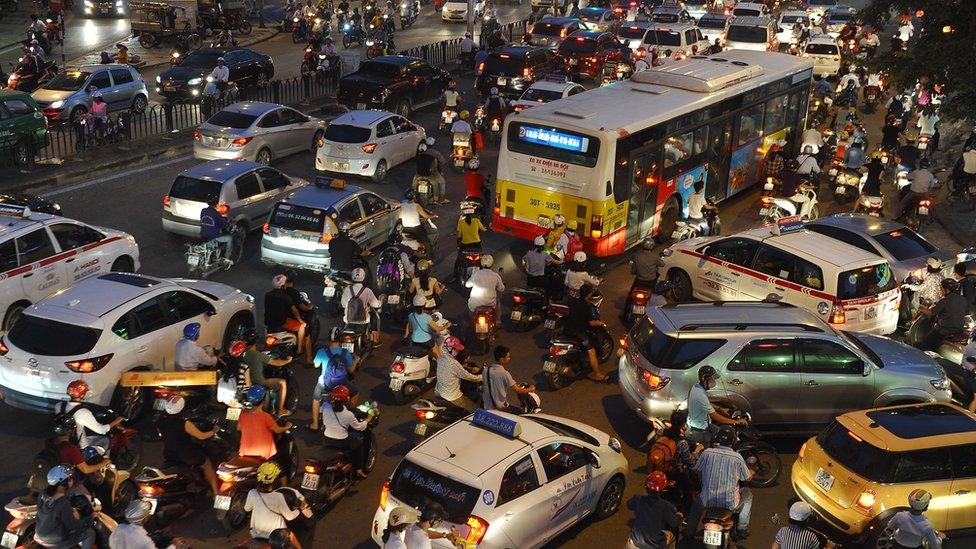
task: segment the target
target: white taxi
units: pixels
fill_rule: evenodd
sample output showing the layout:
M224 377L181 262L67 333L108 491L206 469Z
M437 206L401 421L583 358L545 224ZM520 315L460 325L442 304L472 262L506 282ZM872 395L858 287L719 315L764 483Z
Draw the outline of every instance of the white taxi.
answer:
M618 511L623 495L628 464L622 453L619 441L603 432L578 422L543 414L516 415L480 410L436 433L408 453L382 488L379 507L374 515L371 536L379 545L391 510L404 505L421 510L434 506L443 513L443 521L436 529L446 531L453 527L468 546L482 548L541 547L562 532L592 514L600 520ZM446 539L436 539L432 544L437 547L453 547Z
M762 300L775 293L784 302L809 310L839 329L885 335L894 332L897 326L900 288L888 262L853 245L806 230L798 216L781 219L774 225L757 228L734 235L694 238L677 243L661 252L663 263L658 274L667 277L674 285L674 295L679 302L695 298L707 301L739 301Z
M841 53L836 40L827 35L815 35L810 37L804 46L802 56L813 60L814 64L813 71L814 75L825 76L833 76L839 73L841 62Z
M515 112L519 112L528 108L587 91L582 85L568 80L565 75L547 75L545 79L533 83L517 100L512 103Z
M139 267L139 249L134 237L121 231L91 226L77 221L53 215L31 212L27 207L10 204L0 204L0 311L3 331L8 331L22 311L34 303L87 277L112 271L136 271Z

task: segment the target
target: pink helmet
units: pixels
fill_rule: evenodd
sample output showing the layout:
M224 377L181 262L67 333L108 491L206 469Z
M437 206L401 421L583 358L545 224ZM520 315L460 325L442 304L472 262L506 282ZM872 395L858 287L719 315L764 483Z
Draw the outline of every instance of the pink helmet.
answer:
M460 339L455 336L450 336L444 340L444 347L451 350L458 351L464 350L464 346L460 340Z

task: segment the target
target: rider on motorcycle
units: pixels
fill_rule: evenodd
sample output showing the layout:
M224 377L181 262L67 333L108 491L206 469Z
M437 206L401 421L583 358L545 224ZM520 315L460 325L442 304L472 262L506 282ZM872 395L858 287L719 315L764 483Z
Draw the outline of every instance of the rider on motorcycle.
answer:
M461 99L461 93L457 91L457 83L454 79L449 82L448 89L444 90L443 99L443 110L452 110L456 112L460 111Z
M153 549L157 547L156 543L150 536L143 524L151 515L152 505L146 499L137 499L129 502L124 511L125 523L119 523L109 538L109 549L123 548L130 549ZM180 546L180 540L173 538L170 547Z
M636 495L627 503L627 507L634 512L635 516L628 540L625 547L629 549L672 547L675 541L675 535L681 525L681 514L677 512L673 504L662 497L671 488L672 484L668 479L666 474L661 471L653 471L646 477L644 485L647 495Z
M523 264L527 274L527 284L530 288L534 288L549 294L555 289L553 282L548 278L548 266L559 262L552 254L545 251L545 238L540 235L535 238L533 248L527 252L523 258Z
M284 433L294 426L289 422L280 426L275 420L273 416L264 410L267 403L268 390L264 386L258 385L253 385L245 391L243 402L244 406L237 422L237 428L240 434L240 442L238 452L239 456L259 457L265 460L272 460L285 467L290 459L281 453L288 450L278 448L275 441L275 435Z
M309 428L313 431L318 431L322 397L327 395L336 387L340 385L344 386L349 390L352 404L357 405L359 390L351 383L361 360L348 350L341 347L340 342L341 332L337 329L333 329L330 338L328 347L320 349L316 354L313 367L321 369L318 381L313 391L312 408L312 417Z
M873 151L870 156L870 161L865 165L867 173L867 177L862 190L862 196L866 196L881 197L881 178L885 170L885 166L881 159L883 155L880 151Z
M482 402L483 408L487 410L500 410L515 413L537 411L539 403L537 396L533 394L537 390L533 384L521 384L516 382L506 367L512 360L510 349L502 345L497 345L493 350L494 361L483 371Z
M307 508L307 502L303 499L298 507L293 509L289 506L283 494L275 490L282 471L280 466L273 461L267 461L258 466L256 473L258 486L248 492L244 506L244 511L250 513L250 535L252 540L264 541L269 539L272 533L279 529L285 528L288 522L297 518ZM303 549L294 533L290 533L290 547L297 549Z
M495 118L503 121L509 112L509 105L500 95L497 87L492 87L489 92L489 97L483 105L486 115L486 120L491 120Z
M243 343L247 346L241 359L247 367L252 386L258 385L266 389L278 390L278 417L284 417L291 414L286 408L288 386L286 380L282 377L266 377L266 372L284 367L291 363L292 358L285 358L271 359L257 348L259 338L255 330L249 328L243 335Z
M908 174L908 179L911 183L909 192L905 194L899 205L899 218L904 217L907 213L909 208L914 205L921 199L930 195L938 182L934 175L928 169L930 163L927 158L923 158L919 163L919 169L913 171Z
M288 277L282 273L272 278L272 290L266 293L264 299L264 321L268 333L274 333L286 331L296 334L297 342L296 352L300 355L310 355L310 351L306 350L312 345L307 333L307 324L303 318L298 304L286 288L289 283Z
M201 327L201 323L193 322L185 326L183 330L183 338L178 341L175 347L175 354L174 358L176 369L182 371L192 371L200 369L210 369L217 364L219 357L210 346L201 346L196 342L199 338Z
M326 56L330 61L330 62L334 59L338 59L339 55L337 48L334 46L333 39L327 35L323 40L323 44L320 50L320 53Z
M863 144L859 141L855 141L846 151L843 163L845 168L852 170L859 170L865 163L865 156L863 148Z
M228 259L231 255L231 250L234 240L233 236L227 233L231 225L229 219L217 208L218 204L218 197L213 197L207 198L207 206L200 211L200 235L202 239L209 241L217 241L220 257Z
M789 523L778 530L771 549L832 549L835 545L829 540L822 544L820 538L811 530L806 527L812 511L810 505L802 501L797 501L790 506L789 513Z
M375 349L380 346L379 337L380 328L378 315L374 314L374 310L382 306L383 301L377 298L374 293L366 284L366 270L360 267L353 270L351 274L352 284L345 288L341 297L341 305L344 310L343 320L345 324L359 325L367 324L370 331L372 345ZM365 318L351 318L349 305L352 299L358 299L361 303L362 309L365 313Z
M95 446L108 449L110 445L110 440L107 434L115 427L121 424L125 418L119 415L105 425L97 420L92 410L100 411L105 408L84 401L89 392L89 386L85 381L78 379L69 383L66 391L71 401L59 403L56 409L57 413L69 414L76 424L76 433L80 447L84 448Z
M634 255L631 266L631 274L635 275L635 278L630 289L639 288L649 289L653 288L658 278L658 268L663 265L663 261L653 251L655 244L654 240L649 237L642 241L640 248Z
M214 494L219 493L215 467L206 454L195 442L211 439L217 432L216 428L210 431L201 431L196 425L182 414L185 407L185 401L183 397L173 396L165 401L164 410L166 414L156 423L164 445L163 457L168 462L179 463L191 468L200 468Z
M586 284L595 287L600 285L601 279L592 275L587 272L586 267L587 256L585 252L579 251L573 255L573 260L570 264L564 279L564 283L568 291L569 296L572 297L579 295L580 289Z
M411 189L405 193L405 200L401 203L400 218L401 226L405 234L411 234L424 244L429 252L433 255L433 251L427 229L424 221L432 220L435 216L417 203L417 193Z
M724 426L715 434L713 446L704 450L697 459L694 468L699 474L701 481L701 492L693 502L687 526L686 535L690 539L695 535L704 510L711 507L722 508L738 513L736 540L741 541L747 538L753 498L750 489L745 485L753 475L741 454L732 449L737 441L736 431L731 426Z
M364 258L369 255L349 234L351 227L349 223L344 221L339 226L339 232L329 240L330 270L349 275L354 268L362 266L365 263Z
M80 546L87 549L94 546L96 535L90 521L83 520L74 509L69 499L69 493L76 484L75 472L73 467L61 464L51 468L47 474L48 485L37 506L36 528L33 541L46 548L56 548Z
M436 364L436 377L435 394L455 408L463 409L469 413L477 407L462 391L460 385L461 381L480 382L483 376L470 373L457 358L460 352L464 350L464 346L456 336L448 336L441 345L441 351Z
M934 306L924 306L920 309L922 313L934 318L935 323L919 346L923 350L937 350L942 341L947 337L960 334L965 330L966 318L970 311L970 305L960 292L960 283L953 278L944 278L941 283L942 291L944 295Z
M568 312L564 321L564 329L566 333L580 339L581 347L587 352L589 364L595 380L601 382L609 380L609 376L602 371L596 352L597 336L595 328L607 326L600 318L600 310L589 301L595 288L589 284L583 284L578 290L578 296L571 297L568 301Z
M719 429L719 425L743 425L747 422L743 419L737 420L731 418L728 409L720 405L716 405L710 401L707 391L716 386L719 375L713 366L703 365L698 370L699 383L692 386L687 397L687 407L688 413L687 420L687 439L708 446Z
M344 386L340 385L333 388L330 394L330 405L325 407L322 412L322 420L324 427L325 445L345 451L356 468L357 475L361 478L366 478L365 464L366 454L362 433L368 426L369 420L375 412L374 408L369 410L366 420L359 420L349 407L350 391Z
M479 307L491 307L497 311L498 303L498 293L505 291L505 287L499 274L492 269L494 261L492 255L486 254L481 257L481 268L474 271L465 283L465 287L471 288L468 304L468 309L472 313Z
M942 547L942 543L945 538L945 534L936 530L932 523L923 515L927 510L932 499L931 493L922 489L915 489L908 496L909 509L897 512L889 521L886 530L892 531L892 549L920 549L924 546L928 549L938 549Z

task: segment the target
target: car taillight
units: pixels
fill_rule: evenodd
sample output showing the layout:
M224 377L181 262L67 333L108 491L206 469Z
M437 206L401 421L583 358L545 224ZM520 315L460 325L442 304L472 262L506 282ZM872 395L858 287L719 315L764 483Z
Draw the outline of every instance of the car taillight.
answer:
M854 504L856 507L866 512L871 510L876 501L876 493L872 490L864 490L859 495Z
M592 215L591 218L591 233L590 231L591 238L599 238L602 236L603 222L603 215Z
M269 223L264 223L262 229L263 234L269 234L270 232L270 227Z
M475 515L470 515L466 522L469 527L469 531L465 539L467 543L476 545L480 543L486 534L489 524L483 519Z
M829 322L832 324L844 324L846 321L846 314L842 304L834 303L832 306L829 317Z
M9 351L9 349L1 339L0 341L0 356L5 356Z
M798 452L798 457L799 461L803 461L807 444L808 443L805 443L801 445L801 447Z
M654 391L659 390L666 386L671 378L659 376L647 370L641 369L641 377L650 390Z
M382 483L379 505L380 508L385 511L387 507L388 500L390 488L390 482L391 481L387 480Z
M636 290L631 293L631 300L637 305L641 305L645 304L648 300L650 296L648 292L641 290Z
M513 303L519 304L523 303L524 299L524 297L520 294L513 294L512 299Z
M434 418L436 414L433 410L421 410L419 409L415 411L416 417L421 420L429 420Z
M226 204L218 204L216 208L217 211L222 215L226 216L229 212L229 206Z
M304 472L312 474L317 474L319 470L318 466L316 464L312 463L307 463L304 468Z
M162 203L164 207L169 207L171 202L171 199L169 195L165 195L162 200Z
M76 361L68 361L64 364L71 370L80 373L89 373L97 371L104 367L109 362L114 355L110 353L105 355L98 357Z
M529 78L531 74L531 69L526 67L526 68L523 69L523 77L525 78Z
M163 487L154 485L146 484L139 484L139 491L140 495L147 497L157 497L166 491Z
M372 154L375 150L378 144L374 143L370 143L363 145L361 148L364 153L368 154Z
M231 145L238 147L243 147L247 145L254 137L239 137L232 140Z
M405 366L403 362L399 361L395 362L391 365L391 371L398 373L403 373L405 370Z
M198 130L194 130L192 133L193 139L196 140L200 140L202 136L202 133Z

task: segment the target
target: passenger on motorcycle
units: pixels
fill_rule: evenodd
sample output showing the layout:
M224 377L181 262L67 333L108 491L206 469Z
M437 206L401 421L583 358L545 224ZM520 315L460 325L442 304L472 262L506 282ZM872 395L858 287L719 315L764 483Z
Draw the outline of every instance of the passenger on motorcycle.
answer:
M266 461L256 469L258 486L248 492L244 506L244 510L250 513L250 535L252 540L259 541L267 541L275 530L286 528L288 522L297 518L307 507L306 501L302 499L298 508L292 509L288 504L283 494L275 490L282 472L281 467L273 461ZM291 546L295 549L301 549L302 547L294 533L290 533L289 539Z
M400 219L401 225L405 234L413 234L417 236L431 253L433 252L425 224L422 222L434 219L436 216L428 211L416 202L417 197L416 192L411 189L405 193L405 199L401 204Z
M834 543L829 540L822 544L819 537L812 531L807 528L807 524L813 509L806 502L798 501L791 505L789 512L789 524L780 528L776 535L771 549L821 549L819 548L830 549L834 548Z
M517 413L524 411L534 411L538 406L538 401L532 398L532 393L536 392L536 386L529 384L524 386L516 382L506 367L512 360L510 349L502 345L497 345L493 350L494 361L483 373L482 402L484 410L499 410Z
M578 288L577 296L571 296L568 302L568 312L564 320L564 329L566 333L579 339L581 346L587 353L589 364L593 374L593 379L600 382L607 381L610 377L602 371L596 352L597 339L598 335L594 329L607 326L600 318L599 309L590 302L594 290L593 286L587 283Z
M699 383L693 385L689 392L687 399L687 424L688 428L687 435L688 439L706 446L710 445L713 438L720 429L719 425L745 425L747 420L741 419L737 420L731 418L728 409L720 405L713 404L710 400L707 391L717 385L719 374L712 366L704 365L698 369Z
M435 345L434 335L445 329L443 325L435 321L433 317L426 311L426 300L423 296L415 295L413 299L413 310L408 314L404 337L405 341L408 337L411 344L432 350L435 359L439 354L439 350Z
M687 525L686 535L691 539L697 531L698 525L705 509L711 507L721 508L738 513L737 530L737 541L747 539L753 498L750 489L743 485L751 479L753 474L749 469L743 457L733 449L737 439L736 431L731 426L724 426L716 433L713 446L704 450L699 456L694 467L701 480L701 491L698 498L694 500Z
M483 208L487 209L489 202L489 195L486 176L478 171L480 167L480 160L477 154L469 159L465 165L464 183L466 191L465 198L471 200L473 199L481 202Z
M452 406L462 409L470 413L477 407L462 391L460 385L461 381L480 382L483 376L470 373L457 358L459 353L465 349L458 337L450 336L445 339L441 346L441 351L436 364L436 377L435 394Z
M352 271L352 284L344 289L341 298L341 304L344 310L343 322L348 325L369 325L371 341L374 348L380 347L379 336L380 328L378 315L375 310L382 306L383 301L375 296L373 292L366 284L366 270L362 268L357 268ZM359 300L359 305L354 304L350 305L353 299Z
M89 494L103 502L106 509L113 509L117 506L114 491L114 482L109 482L109 477L107 473L108 459L106 455L106 450L98 446L88 446L81 452L85 463L91 466L94 470L83 475L81 484Z
M420 517L420 512L411 507L401 506L392 510L387 522L387 526L383 531L381 537L383 544L381 549L413 549L405 543L405 535L406 531L415 525Z
M460 249L471 248L481 249L482 234L488 230L482 223L480 218L475 216L475 211L473 207L462 208L462 215L459 217L457 225L458 243Z
M164 407L165 415L158 420L157 425L163 444L163 457L166 462L179 463L190 468L200 468L206 480L215 495L219 493L216 474L214 466L203 450L195 442L211 439L217 432L216 428L210 431L202 431L191 421L184 416L185 400L179 396L171 396L165 403Z
M938 549L942 547L942 543L945 538L945 534L937 530L925 515L933 496L927 490L917 489L909 494L908 501L909 509L897 512L889 521L886 530L892 532L891 549L920 549L924 546L928 549Z
M110 464L109 460L105 459L98 463L92 464L86 463L81 448L70 439L76 432L76 424L70 416L64 416L54 425L53 436L45 442L45 447L57 453L59 462L75 468L83 474L90 474ZM44 486L34 486L35 489L43 490Z
M941 281L943 296L934 306L924 306L920 309L922 313L934 318L935 323L920 345L920 349L935 351L946 337L960 334L965 330L966 322L966 317L970 312L970 305L959 291L959 283L955 279L947 278Z
M334 329L331 335L328 348L320 349L315 355L314 366L321 369L321 373L314 389L311 410L312 416L309 428L316 432L319 428L319 423L322 399L336 387L341 385L347 388L350 394L351 403L354 407L358 402L358 389L351 383L359 365L359 359L352 353L340 346L340 330Z
M765 158L764 166L765 168L765 173L767 177L779 177L786 164L786 159L781 146L779 143L773 143L770 146Z
M634 512L634 519L628 540L625 545L626 549L654 549L673 548L681 521L681 514L677 512L673 504L663 498L663 493L669 490L673 483L669 481L667 475L660 471L652 471L646 478L644 484L646 495L634 495L627 503L627 507Z
M565 218L560 214L555 214L552 219L552 227L546 235L546 239L545 248L551 250L557 251L559 247L559 244L565 231ZM564 248L562 253L557 254L561 260L565 257Z
M266 293L264 299L264 321L268 333L275 333L285 331L296 334L297 342L296 352L300 355L311 353L307 349L311 344L306 332L307 326L303 319L297 303L285 288L289 282L288 277L283 274L279 274L272 278L272 290Z
M863 148L863 144L859 141L855 141L846 151L844 159L844 167L851 170L859 170L865 163L865 156Z
M330 269L345 274L351 273L354 268L361 267L364 263L364 258L369 255L349 234L351 226L348 222L342 222L339 227L339 232L330 239L329 243Z
M862 190L862 196L866 196L881 197L881 178L885 170L885 166L881 159L883 155L880 151L873 151L870 156L870 161L865 165L867 172L867 177Z
M425 309L430 312L436 310L439 306L445 286L429 273L431 263L429 260L423 259L418 262L408 290L411 294L421 296L425 299Z
M337 49L334 45L332 37L326 36L323 41L323 44L320 50L320 53L326 56L330 61L339 57L339 53Z
M242 356L242 361L247 365L252 385L278 391L278 417L284 417L292 414L286 407L288 388L286 380L280 377L266 377L266 370L284 367L291 363L292 359L288 358L271 359L263 352L257 349L258 336L255 330L251 329L244 333L243 340L247 348Z
M200 234L201 238L207 241L217 241L221 258L229 258L231 255L231 249L233 245L233 236L227 233L231 224L227 217L217 209L218 201L218 197L211 197L207 199L207 207L201 210L200 215Z
M85 448L97 446L107 450L111 444L108 435L111 429L121 424L125 418L118 416L104 424L98 421L93 413L93 409L100 412L105 408L95 404L83 402L89 393L89 385L84 381L79 379L68 383L67 392L70 400L66 402L60 402L56 408L56 413L69 415L74 421L76 428L76 434L79 446Z
M814 174L819 174L821 170L816 156L816 149L811 145L804 145L803 150L795 159L797 167L795 171L798 175L807 176Z
M930 195L938 182L934 175L928 170L929 164L928 159L924 158L919 162L919 169L915 170L908 174L908 179L911 183L910 190L901 201L899 207L899 218L904 217L908 212L909 207L913 206L921 199Z
M109 539L109 549L155 549L157 546L155 542L149 535L143 524L150 516L152 507L148 500L137 499L128 503L124 511L124 515L126 522L118 524ZM172 538L170 547L178 547L183 542L179 538Z
M670 420L661 434L655 441L648 454L647 471L661 471L674 481L680 493L672 500L682 511L686 511L696 490L696 483L692 471L698 456L703 449L702 445L689 440L686 436L686 426L687 410L676 409L672 413Z
M289 269L284 272L285 280L285 284L283 290L292 300L303 319L309 316L314 316L315 306L308 301L307 297L303 297L302 292L295 288L294 284L298 276L297 270ZM305 347L305 360L306 364L311 364L312 360L312 354L314 343L311 339L311 334L308 335L309 339Z
M239 456L259 457L265 460L272 459L280 465L286 465L289 457L281 455L283 449L276 448L275 435L283 433L292 428L293 424L289 422L284 425L278 425L273 416L265 411L268 392L266 388L260 385L254 385L244 392L244 406L237 423L237 428L240 434Z
M468 310L473 313L479 307L492 307L497 313L498 301L498 293L504 292L505 286L499 274L492 269L494 261L492 255L486 254L481 256L481 268L474 271L465 283L465 287L471 289L468 301Z
M545 251L545 238L540 235L535 238L534 243L534 247L527 252L523 258L523 265L527 274L527 284L530 288L534 288L549 293L556 289L554 283L548 276L547 270L548 266L559 262L552 254Z
M709 229L704 216L706 210L713 210L717 208L713 205L709 204L704 195L704 180L700 179L694 182L694 191L687 199L687 211L686 222L694 226L698 226L700 234L708 234Z
M566 223L565 227L558 239L554 247L558 255L562 258L574 258L577 252L583 251L582 241L577 232L578 228L578 222L574 219Z
M821 76L817 76L813 91L813 96L818 99L822 100L833 95L833 87L827 79Z
M182 371L194 371L200 369L211 369L217 364L219 357L210 346L201 346L196 342L199 338L201 327L200 323L193 322L185 326L183 330L183 338L178 341L175 347L175 354L174 358L176 369Z
M73 467L64 464L53 467L47 474L48 485L37 506L36 528L33 541L45 548L56 549L79 546L83 549L93 549L95 542L95 532L89 521L82 520L72 506L68 496L69 492L75 485L77 480L75 476Z
M585 252L577 251L573 256L573 261L570 263L564 279L564 283L568 291L569 297L575 297L579 295L581 287L585 284L595 287L600 285L601 279L592 275L587 272L586 267L587 256Z
M477 46L475 42L473 41L471 33L466 33L460 43L460 48L461 58L465 65L466 68L471 68L473 63L473 53Z
M468 111L464 110L460 112L458 119L452 124L451 131L452 135L464 134L468 134L468 144L469 148L473 148L470 139L471 134L474 132L468 120L471 114Z
M905 144L898 148L896 155L896 160L898 163L898 170L911 172L920 166L921 151L917 148L916 143L917 136L914 131L909 130L904 133Z
M441 153L432 148L435 142L433 137L428 137L421 151L415 157L416 172L412 184L412 189L416 191L419 187L420 182L424 179L428 180L433 186L433 203L446 204L450 202L446 197L446 184L443 175L443 171L446 161Z
M339 385L330 392L330 405L325 407L322 412L325 442L326 446L336 448L347 452L351 462L356 468L357 475L361 478L366 478L365 465L366 454L362 432L368 427L369 419L376 412L371 408L365 420L359 420L349 406L350 392L345 386Z

